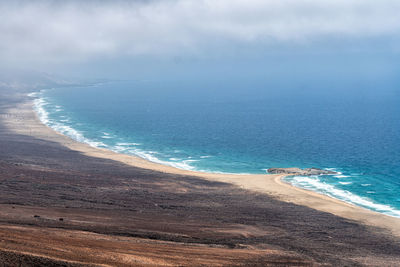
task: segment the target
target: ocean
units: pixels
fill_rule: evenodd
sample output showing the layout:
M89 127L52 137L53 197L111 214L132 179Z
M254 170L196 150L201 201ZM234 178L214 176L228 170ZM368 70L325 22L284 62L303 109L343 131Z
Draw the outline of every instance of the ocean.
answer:
M314 167L334 170L339 173L335 175L305 177L299 176L287 177L285 181L299 187L315 191L366 208L400 218L400 96L397 83L378 83L349 80L327 84L323 81L310 83L290 82L285 83L211 80L207 81L161 80L155 81L112 81L87 85L63 87L43 90L35 95L35 108L42 122L77 141L122 153L135 155L154 162L183 169L217 173L264 174L269 167Z

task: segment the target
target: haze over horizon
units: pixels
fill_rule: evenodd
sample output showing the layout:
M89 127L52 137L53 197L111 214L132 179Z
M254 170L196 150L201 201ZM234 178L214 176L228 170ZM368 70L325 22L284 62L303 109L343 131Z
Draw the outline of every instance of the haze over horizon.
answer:
M154 75L177 75L186 74L190 77L197 75L210 76L230 73L234 76L242 72L248 72L250 76L261 70L294 69L299 70L309 69L313 71L322 67L336 71L355 64L368 68L368 72L380 72L375 66L381 64L388 68L397 68L392 58L400 55L400 21L398 17L400 2L394 0L374 1L370 0L330 1L305 0L265 1L258 0L246 1L233 0L201 1L188 0L152 1L60 1L42 0L38 1L0 1L0 11L2 22L0 29L0 69L32 70L84 77L150 77Z

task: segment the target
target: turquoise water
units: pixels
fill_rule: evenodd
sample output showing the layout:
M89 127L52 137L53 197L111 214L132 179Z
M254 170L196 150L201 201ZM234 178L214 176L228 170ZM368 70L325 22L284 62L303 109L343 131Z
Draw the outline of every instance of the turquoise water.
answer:
M299 176L286 178L287 182L337 198L354 204L394 216L400 217L400 96L396 81L386 84L375 84L350 81L326 85L319 81L311 84L290 83L282 84L262 82L257 83L205 81L196 82L174 81L136 81L110 82L88 86L69 87L45 90L36 95L35 106L41 120L55 130L81 142L123 153L136 155L152 161L184 169L211 172L238 173L266 173L266 169L272 167L314 167L337 170L338 175L303 177Z

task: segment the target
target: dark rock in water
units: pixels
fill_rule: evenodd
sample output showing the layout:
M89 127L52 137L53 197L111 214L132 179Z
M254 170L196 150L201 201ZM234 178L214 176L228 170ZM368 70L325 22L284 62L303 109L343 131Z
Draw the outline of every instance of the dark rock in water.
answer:
M304 169L308 174L309 175L325 175L334 174L338 174L337 172L326 170L315 168L308 168Z
M273 174L302 174L305 172L302 169L298 168L270 168L269 170L268 168L268 173Z
M268 168L268 173L273 174L279 174L298 175L302 175L306 176L315 175L322 175L337 174L336 172L332 171L315 168L308 168L304 169L296 168L270 168L269 170Z

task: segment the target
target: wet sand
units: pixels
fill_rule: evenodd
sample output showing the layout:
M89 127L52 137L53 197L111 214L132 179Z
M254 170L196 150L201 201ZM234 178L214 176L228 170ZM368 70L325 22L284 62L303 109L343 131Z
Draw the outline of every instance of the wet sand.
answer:
M236 175L208 174L181 170L149 162L139 158L120 154L79 143L55 132L38 121L27 98L21 96L12 98L2 98L1 104L0 141L1 152L0 161L0 229L1 235L0 260L42 261L47 260L72 264L144 265L148 263L156 265L222 265L317 265L394 265L400 261L400 220L285 184L279 175ZM138 246L123 249L118 257L112 254L121 237ZM55 249L38 245L36 251L26 244L33 241L37 244L53 244ZM86 242L74 240L75 231L81 231L79 235ZM44 238L46 231L54 231L53 238ZM36 232L36 239L26 233ZM98 253L106 255L99 260ZM146 244L151 240L151 246Z

